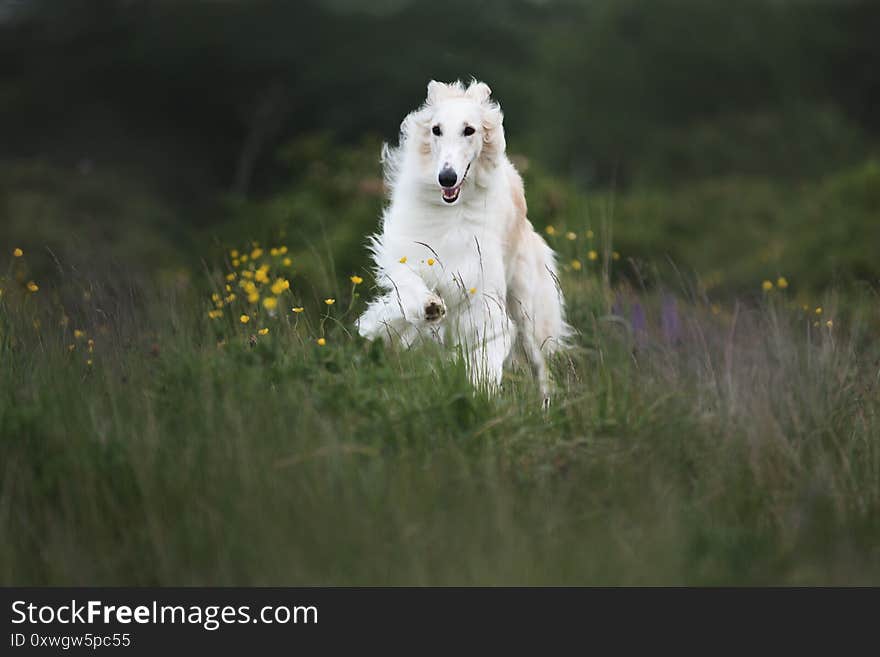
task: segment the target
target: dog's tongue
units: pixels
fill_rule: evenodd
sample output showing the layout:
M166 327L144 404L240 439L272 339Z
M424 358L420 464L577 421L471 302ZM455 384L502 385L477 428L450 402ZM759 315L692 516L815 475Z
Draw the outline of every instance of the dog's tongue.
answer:
M444 198L449 199L454 199L458 192L458 187L453 188L442 188L442 194Z

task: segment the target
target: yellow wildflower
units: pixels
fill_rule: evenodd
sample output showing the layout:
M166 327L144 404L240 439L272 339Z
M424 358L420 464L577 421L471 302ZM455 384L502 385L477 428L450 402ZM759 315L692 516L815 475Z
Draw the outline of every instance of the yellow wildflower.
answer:
M21 258L24 254L23 250L20 248L15 248L13 252L13 256L17 258Z
M231 258L235 259L239 257L239 253L238 250L234 249L232 250L231 250L229 254Z
M87 343L88 347L88 352L91 353L94 351L95 343L94 339L89 339Z
M592 239L594 237L594 233L593 230L587 230L585 234L588 239Z
M230 272L232 273L227 274L226 279L228 281L234 281L236 278L236 273L234 272Z
M279 250L276 248L274 247L270 249L270 256L272 256L274 257L279 255Z
M292 265L292 261L291 258L288 257L283 259L282 263L285 267L289 267Z
M225 298L226 304L231 303L237 299L236 294L232 293L231 293Z
M304 310L304 308L302 307L294 307L290 310L295 313L302 313Z
M612 259L616 261L620 260L620 253L616 251L613 251L612 254Z
M355 275L350 276L350 280L354 285L358 285L362 283L363 281L362 277Z
M598 255L597 251L593 250L589 250L587 256L590 261L595 261L598 259Z
M575 232L569 231L568 231L565 236L567 240L572 241L576 240L577 236Z
M271 286L271 290L274 295L279 295L290 288L290 284L288 280L282 278L278 278Z
M762 283L762 288L764 292L768 292L772 290L774 286L772 282L769 280L764 280Z
M815 310L815 314L817 315L821 315L823 312L823 308L821 307L816 307Z
M220 300L221 298L219 294L215 292L216 293L212 293L211 297L212 301L216 302Z
M258 247L253 249L249 257L253 260L259 259L263 254L263 250Z
M432 258L428 258L427 261L427 265L429 266L433 266L435 262L436 261Z
M575 259L571 261L571 266L573 270L577 271L581 270L582 266L582 264L579 259Z
M776 284L778 288L782 289L786 289L788 286L788 282L786 278L784 277L779 277L777 280Z
M242 262L238 259L236 258L232 260L232 264L234 267L238 267L241 263Z
M554 226L552 225L547 225L545 229L546 234L552 236L556 234L556 230Z
M247 254L242 254L239 259L242 264L247 262L248 260L249 259Z
M268 270L268 266L261 266L255 273L254 277L256 281L260 283L265 284L269 283Z
M246 279L250 280L254 278L254 272L253 272L249 270L241 271L241 275Z
M254 304L258 303L260 299L260 296L258 292L253 292L248 294L248 299L249 303Z
M27 284L27 288L29 292L34 293L35 293L39 290L39 286L33 281L29 281Z
M288 253L288 248L286 245L282 245L278 250L278 251L280 255L284 255Z
M76 349L76 345L72 343L68 345L68 351L72 352Z
M92 359L88 359L86 362L86 364L88 367L92 367L93 365L93 361Z
M264 336L268 334L269 332L269 328L262 328L258 331L259 335Z
M83 330L75 329L73 333L74 333L74 335L75 339L80 340L84 338L86 334Z
M472 286L469 290L469 292L471 295L475 295L477 292L477 288L473 287Z
M335 303L335 299L333 298L326 298L324 301L325 304L329 306L333 305Z
M404 256L400 258L399 261L401 264L405 264L407 261L407 256Z
M826 325L829 329L832 328L833 328L833 320L830 319L826 321Z
M208 313L209 318L214 319L219 319L223 314L221 310L210 310Z
M242 314L240 317L240 321L242 324L246 324L250 321L250 317L246 314Z
M321 337L322 338L317 339L317 343L319 346L323 346L327 343L326 342L325 338Z
M274 310L277 306L278 301L276 297L266 297L262 303L264 307L268 310Z

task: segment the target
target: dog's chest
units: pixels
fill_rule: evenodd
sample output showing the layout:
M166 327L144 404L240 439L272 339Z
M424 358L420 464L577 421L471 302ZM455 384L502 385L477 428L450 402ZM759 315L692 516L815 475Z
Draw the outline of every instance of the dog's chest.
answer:
M501 252L498 239L488 231L476 229L468 225L443 231L437 231L427 239L416 240L423 243L418 260L412 264L429 288L435 290L445 298L460 295L472 295L488 286L497 287L497 282L493 279L503 279L501 263Z

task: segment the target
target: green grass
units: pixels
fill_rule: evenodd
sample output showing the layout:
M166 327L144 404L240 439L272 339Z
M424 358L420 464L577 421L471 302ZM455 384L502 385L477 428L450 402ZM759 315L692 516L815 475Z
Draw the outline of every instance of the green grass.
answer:
M263 200L216 203L218 220L192 228L151 190L107 174L76 175L35 164L3 165L0 200L0 343L0 584L880 584L880 304L871 281L877 280L875 207L880 170L875 162L812 180L782 182L748 177L706 179L671 188L585 195L533 165L526 170L531 218L540 231L553 225L571 321L580 332L575 349L553 364L559 389L546 415L528 372L512 371L496 399L472 390L456 357L436 347L401 353L353 338L351 322L370 292L363 239L374 227L382 200L373 144L346 152L315 136L289 146L282 155L294 166L291 186ZM281 316L273 319L237 300L218 321L208 319L210 291L224 292L228 246L272 238L290 244L292 290L282 295ZM789 288L762 294L761 281L787 277ZM348 275L365 277L354 298ZM6 260L14 245L24 247L25 258ZM236 320L243 309L254 316L246 327ZM30 278L41 285L36 295L24 291Z
M880 584L880 386L877 298L824 302L821 319L792 306L779 292L751 305L726 305L715 315L703 301L677 301L678 334L666 339L659 322L669 298L606 288L592 273L563 278L573 321L582 333L577 348L554 364L559 390L550 413L544 414L528 374L514 371L497 399L472 391L455 357L437 348L399 352L351 338L349 319L317 321L324 308L310 304L301 317L257 318L249 325L207 318L205 297L182 284L154 289L105 280L98 285L69 273L31 297L8 288L0 307L0 583L38 585L577 584ZM634 333L628 320L636 302L645 309L647 327ZM72 334L79 327L95 340L94 354ZM338 319L350 301L342 293L330 314ZM86 301L69 290L94 290ZM71 321L59 326L62 306ZM250 337L265 324L269 335ZM327 345L314 343L323 329Z

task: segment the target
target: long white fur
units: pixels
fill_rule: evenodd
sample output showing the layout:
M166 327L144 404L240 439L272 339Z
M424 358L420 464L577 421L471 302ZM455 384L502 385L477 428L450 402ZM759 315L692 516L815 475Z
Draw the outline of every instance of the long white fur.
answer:
M380 232L369 239L381 293L358 320L360 335L410 346L422 339L433 339L461 349L473 384L495 390L501 383L503 369L518 339L537 377L546 404L551 384L545 357L565 346L573 331L564 318L564 300L558 284L555 254L529 222L522 180L506 155L502 108L490 99L491 89L483 82L446 84L430 81L426 103L403 119L399 147L383 146L383 162L390 201L383 214ZM437 174L446 166L455 169L459 179L467 172L456 203L444 203ZM464 135L466 125L475 128L473 136ZM440 137L431 132L435 125L443 131Z

